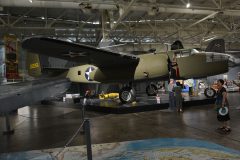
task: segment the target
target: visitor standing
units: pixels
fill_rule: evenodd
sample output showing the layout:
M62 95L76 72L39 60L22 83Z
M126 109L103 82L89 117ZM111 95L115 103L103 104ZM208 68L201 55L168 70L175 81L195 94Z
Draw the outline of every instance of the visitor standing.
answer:
M175 104L175 99L173 90L175 83L174 79L170 79L168 86L169 98L169 110L174 110L176 105Z
M221 126L217 129L219 129L225 132L229 132L231 131L230 124L229 126L230 121L229 106L227 98L227 94L226 90L223 86L224 84L224 80L220 79L217 82L218 91L217 92L216 102L215 102L217 113L217 118L220 123L221 121Z

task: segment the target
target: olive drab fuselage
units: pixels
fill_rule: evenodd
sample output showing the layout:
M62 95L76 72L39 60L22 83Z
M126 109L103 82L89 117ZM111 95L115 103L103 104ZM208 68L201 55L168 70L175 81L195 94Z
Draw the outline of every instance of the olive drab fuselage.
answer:
M138 55L139 59L139 64L135 67L123 66L119 66L112 68L113 67L105 68L100 68L96 66L89 64L73 67L69 69L67 76L72 82L87 83L110 83L136 81L156 79L165 79L169 76L168 63L168 57L173 61L175 55L175 61L177 62L179 71L180 79L196 78L205 77L218 74L228 72L228 61L224 60L220 61L211 61L207 60L207 55L203 52L204 53L191 54L187 56L182 57L180 56L176 56L172 50L167 53L146 54Z

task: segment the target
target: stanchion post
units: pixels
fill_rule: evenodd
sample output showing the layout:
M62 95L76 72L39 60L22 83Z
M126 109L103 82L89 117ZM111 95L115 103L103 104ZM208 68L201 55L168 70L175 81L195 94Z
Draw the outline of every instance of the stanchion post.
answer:
M92 160L92 154L91 141L90 126L90 124L89 119L85 119L84 124L85 137L87 149L87 156L88 160Z
M81 113L82 119L82 123L84 123L85 119L84 121L85 117L85 104L82 105ZM86 127L82 127L82 129L80 131L81 134L84 134L85 128Z
M85 105L83 105L82 108L81 117L82 115L82 122L84 122L85 116Z
M11 129L11 127L9 119L9 113L7 113L3 116L5 116L5 131L3 131L3 134L6 135L10 135L14 133L14 131L15 130Z

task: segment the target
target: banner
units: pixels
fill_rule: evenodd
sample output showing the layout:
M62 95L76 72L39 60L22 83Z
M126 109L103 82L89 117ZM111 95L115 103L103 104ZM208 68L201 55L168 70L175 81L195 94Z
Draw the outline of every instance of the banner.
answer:
M5 52L6 73L6 78L9 79L19 79L18 66L18 44L16 36L12 35L6 35L8 36L4 36Z

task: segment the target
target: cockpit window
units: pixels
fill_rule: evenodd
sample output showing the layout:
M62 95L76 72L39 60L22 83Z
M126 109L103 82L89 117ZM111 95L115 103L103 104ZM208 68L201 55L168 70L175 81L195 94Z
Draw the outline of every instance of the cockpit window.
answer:
M183 57L187 57L191 55L192 53L193 55L192 49L183 49L185 50L180 50L174 51L175 54L177 58Z
M198 53L200 52L196 49L192 49L191 52L191 54Z

